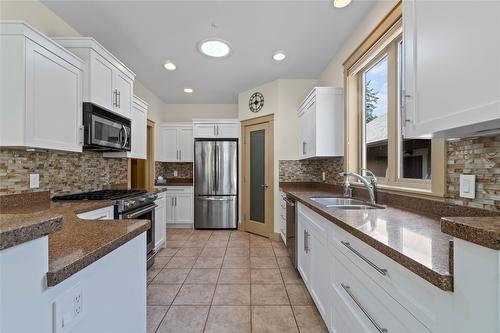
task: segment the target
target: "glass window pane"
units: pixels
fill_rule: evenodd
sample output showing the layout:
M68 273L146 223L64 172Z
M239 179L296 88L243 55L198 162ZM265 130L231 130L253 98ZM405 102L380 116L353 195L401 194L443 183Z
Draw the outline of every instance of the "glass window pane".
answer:
M401 170L401 178L422 179L431 179L431 139L403 139L401 158L402 163Z
M387 128L388 124L387 114L388 88L388 68L387 55L373 66L363 73L363 89L364 111L363 113L365 130L364 128L365 150L364 159L366 168L372 171L376 176L385 177L388 164L388 132Z
M265 130L259 130L250 132L250 220L258 222L265 223L265 189L263 185L265 184Z

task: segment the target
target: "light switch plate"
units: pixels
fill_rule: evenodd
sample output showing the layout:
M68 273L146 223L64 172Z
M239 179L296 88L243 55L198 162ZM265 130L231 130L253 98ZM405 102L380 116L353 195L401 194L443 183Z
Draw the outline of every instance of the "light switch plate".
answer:
M29 184L30 188L39 188L39 174L35 173L31 174L30 173L29 180Z
M475 175L460 175L460 197L474 199L475 197Z

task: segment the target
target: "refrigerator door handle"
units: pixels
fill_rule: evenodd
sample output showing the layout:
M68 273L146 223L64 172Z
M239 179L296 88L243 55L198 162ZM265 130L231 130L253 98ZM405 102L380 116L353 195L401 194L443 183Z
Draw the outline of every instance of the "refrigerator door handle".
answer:
M216 142L215 149L215 175L214 173L215 179L215 193L218 194L217 192L219 191L219 173L219 149L218 145Z
M208 201L229 201L234 200L234 198L233 196L230 196L226 197L198 197L199 200Z

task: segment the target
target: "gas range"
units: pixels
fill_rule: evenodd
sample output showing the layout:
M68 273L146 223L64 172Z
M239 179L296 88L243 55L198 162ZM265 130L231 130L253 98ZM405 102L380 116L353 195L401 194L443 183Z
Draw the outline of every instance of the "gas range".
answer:
M157 206L154 201L157 199L157 194L148 192L144 190L101 190L96 191L65 195L53 197L52 200L58 201L71 200L115 200L114 209L114 218L122 220L125 219L147 219L151 221L151 227L147 230L146 237L147 268L150 268L154 262L155 228L155 209Z
M125 212L128 212L152 203L157 199L157 195L153 193L149 193L144 190L101 190L97 191L94 191L53 197L52 199L56 201L71 200L116 200L115 205L115 212L119 215Z

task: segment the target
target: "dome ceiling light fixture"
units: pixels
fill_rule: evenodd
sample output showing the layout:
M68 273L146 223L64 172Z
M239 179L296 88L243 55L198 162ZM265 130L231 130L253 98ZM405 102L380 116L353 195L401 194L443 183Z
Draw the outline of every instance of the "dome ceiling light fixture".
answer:
M187 94L191 94L195 91L191 88L186 88L188 87L184 88L184 92Z
M164 68L170 71L174 71L176 69L176 65L172 62L171 61L167 61L166 63L165 61Z
M334 7L339 8L343 8L347 6L351 3L351 0L332 0Z
M226 57L230 54L231 50L229 42L219 38L208 38L203 40L198 43L198 50L203 54L209 57L216 58L221 58Z
M273 59L276 61L281 61L285 59L286 57L285 53L282 51L278 51L273 55Z

